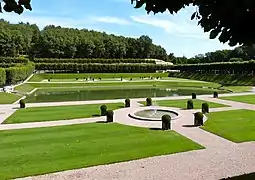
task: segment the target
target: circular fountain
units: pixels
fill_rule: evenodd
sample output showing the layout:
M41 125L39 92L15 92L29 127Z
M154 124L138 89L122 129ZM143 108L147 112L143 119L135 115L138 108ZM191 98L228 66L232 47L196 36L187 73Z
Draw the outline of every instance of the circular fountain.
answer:
M179 118L180 117L179 113L173 110L169 110L168 108L159 107L155 99L153 102L153 106L146 107L142 107L133 112L129 114L129 117L139 120L150 121L162 121L162 119L161 119L163 115L169 115L171 118L171 120L174 120ZM156 96L156 95L154 92L154 100Z
M159 107L156 107L152 108L141 108L132 113L129 114L129 116L133 118L138 120L151 121L162 121L162 119L161 119L163 115L169 115L171 118L171 120L174 120L179 118L179 113L175 111L171 110L163 109Z

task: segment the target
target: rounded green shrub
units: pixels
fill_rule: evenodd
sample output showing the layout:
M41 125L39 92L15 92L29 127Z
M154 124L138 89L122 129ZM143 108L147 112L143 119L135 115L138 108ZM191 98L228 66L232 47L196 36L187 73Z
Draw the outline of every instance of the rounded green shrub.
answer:
M205 113L203 114L208 113L209 113L209 104L207 103L203 103L202 106L202 113Z
M192 100L188 100L187 103L187 109L194 109L194 105Z
M204 117L203 113L199 112L195 112L197 113L194 113L194 124L195 126L199 126L203 125L203 117Z
M114 112L112 110L108 110L106 113L107 121L107 123L113 122Z
M107 113L107 106L106 105L102 105L100 108L101 112L101 116L105 116Z
M152 104L152 99L150 98L146 98L146 106L151 106Z
M214 92L213 95L214 98L218 98L218 92Z
M25 101L26 100L22 99L19 101L20 107L21 108L25 108Z
M192 93L192 99L196 99L196 93Z
M171 129L171 116L167 115L163 115L161 119L162 119L162 130L167 130Z
M125 107L130 107L130 99L126 99L125 102Z

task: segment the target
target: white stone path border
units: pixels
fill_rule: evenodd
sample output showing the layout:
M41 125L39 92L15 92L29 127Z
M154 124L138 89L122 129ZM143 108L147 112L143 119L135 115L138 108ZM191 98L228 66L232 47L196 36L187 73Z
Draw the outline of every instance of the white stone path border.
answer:
M86 179L101 180L109 180L113 179L126 180L145 180L149 179L162 180L182 180L186 179L191 180L212 180L224 178L231 176L242 175L240 174L255 172L255 142L243 143L237 144L205 131L197 127L184 127L183 125L193 125L193 114L197 110L181 110L177 108L164 107L166 108L173 109L180 112L181 118L172 122L172 129L198 143L206 148L201 150L187 152L148 158L132 161L114 164L97 166L88 168L66 171L39 176L23 178L29 180L59 180L63 179L82 180ZM139 106L138 102L144 99L136 99L131 101L131 108L124 108L115 111L115 119L118 123L128 125L146 127L161 128L161 122L152 122L135 120L128 117L128 113L134 110ZM0 125L0 130L16 129L65 125L87 123L105 120L104 116L99 118L92 118L72 120L33 123L29 123L5 125ZM253 105L211 98L211 96L206 95L202 96L198 96L198 99L219 103L232 106L221 108L211 108L210 111L213 112L240 109L246 109L255 110L255 106ZM96 101L99 104L113 102L123 102L123 100ZM47 102L37 104L27 104L31 107L47 106ZM185 99L191 97L173 97L169 98L157 98L157 100L164 99ZM234 95L245 95L253 93L240 93L236 94L222 94L220 97ZM95 101L87 102L77 102L74 104L94 104ZM9 114L13 111L13 104L6 108L12 109ZM48 105L56 105L61 103L49 103ZM69 105L70 101L63 104Z

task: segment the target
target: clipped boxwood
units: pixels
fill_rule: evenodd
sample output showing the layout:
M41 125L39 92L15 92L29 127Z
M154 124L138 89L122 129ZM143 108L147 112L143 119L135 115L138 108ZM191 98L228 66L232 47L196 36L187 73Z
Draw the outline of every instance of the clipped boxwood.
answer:
M195 126L199 126L203 125L203 117L204 117L203 113L199 112L195 112L197 113L194 113L194 124Z
M125 107L130 107L130 99L126 99L125 102Z
M101 116L105 116L107 113L107 106L106 105L102 105L100 108L101 112Z
M202 106L202 113L205 113L203 114L208 113L209 113L209 104L207 103L203 103Z
M162 118L162 130L167 130L171 129L171 116L167 115L163 115Z
M218 92L214 92L213 95L214 98L218 98Z
M25 101L26 100L22 99L19 101L20 107L21 108L25 108Z
M146 98L146 106L151 106L152 104L152 99L150 98Z
M113 120L114 112L112 110L108 110L106 114L107 119L107 123L113 122Z
M187 103L187 109L194 109L194 105L193 100L188 100Z
M192 99L196 99L196 93L192 93Z

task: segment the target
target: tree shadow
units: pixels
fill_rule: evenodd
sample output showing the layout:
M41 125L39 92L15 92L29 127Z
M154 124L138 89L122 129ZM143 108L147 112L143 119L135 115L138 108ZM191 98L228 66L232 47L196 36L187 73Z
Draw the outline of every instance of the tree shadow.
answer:
M162 130L162 128L150 128L150 130L159 131L157 130Z

